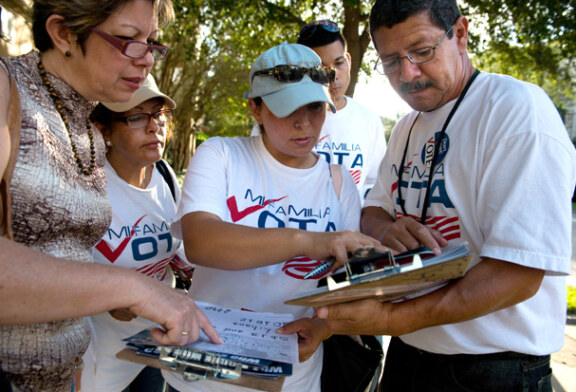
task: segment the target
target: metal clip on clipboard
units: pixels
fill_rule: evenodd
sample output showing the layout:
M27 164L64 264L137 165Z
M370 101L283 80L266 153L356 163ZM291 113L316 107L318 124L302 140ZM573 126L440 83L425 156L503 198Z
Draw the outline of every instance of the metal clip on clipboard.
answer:
M182 347L161 347L159 359L161 363L169 367L174 371L183 375L185 381L195 381L208 378L229 379L236 379L240 378L242 370L242 365L237 362L222 358L218 355Z
M419 253L427 253L431 251L427 248L423 247L394 256L390 250L384 253L378 251L374 248L368 247L366 248L360 248L355 251L353 256L345 265L345 271L346 277L344 281L336 282L333 276L327 276L326 280L329 291L349 286L351 284L360 280L365 281L369 280L373 277L380 278L387 275L391 275L424 267ZM396 260L411 258L412 260L411 264L400 265Z

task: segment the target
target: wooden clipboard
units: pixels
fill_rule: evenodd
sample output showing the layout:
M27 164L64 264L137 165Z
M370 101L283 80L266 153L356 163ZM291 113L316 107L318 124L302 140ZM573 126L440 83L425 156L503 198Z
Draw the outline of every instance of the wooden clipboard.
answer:
M271 379L253 376L251 375L243 375L238 379L227 380L210 378L209 380L214 381L237 385L261 391L272 392L281 392L285 377L279 377L275 379ZM126 348L116 354L117 359L129 361L165 370L172 371L170 367L164 365L156 358L136 354L133 350Z
M421 292L426 292L444 285L449 281L464 276L472 259L470 255L403 272L392 274L381 277L374 277L374 279L356 282L351 282L343 287L330 287L330 282L327 287L317 289L307 293L303 293L285 302L285 304L294 305L316 307L372 298L382 301L389 301L407 299Z

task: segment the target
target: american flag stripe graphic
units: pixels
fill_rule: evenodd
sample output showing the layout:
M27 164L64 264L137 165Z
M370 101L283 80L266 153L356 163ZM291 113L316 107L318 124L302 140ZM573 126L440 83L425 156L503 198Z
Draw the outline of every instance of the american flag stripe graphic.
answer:
M152 277L156 279L160 280L164 279L166 267L170 263L171 258L167 258L157 262L153 264L149 264L136 269L139 272Z
M290 260L285 263L282 268L283 272L287 275L297 279L302 279L315 267L321 264L321 261L313 260L305 256L297 257ZM314 278L317 279L326 275L330 271L326 271L326 273Z
M433 229L438 230L442 234L445 239L449 240L456 239L461 237L461 230L458 217L426 217L425 221L425 225ZM399 210L396 214L396 218L399 219L405 215L401 212ZM420 217L413 215L409 214L408 216L413 218L418 221L420 220Z
M350 170L350 172L354 180L355 184L357 184L359 183L361 178L362 170Z

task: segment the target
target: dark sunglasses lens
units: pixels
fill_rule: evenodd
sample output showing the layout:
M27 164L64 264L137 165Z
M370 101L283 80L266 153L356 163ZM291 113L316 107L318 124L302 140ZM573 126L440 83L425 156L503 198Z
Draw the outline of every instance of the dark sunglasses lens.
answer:
M313 81L316 82L324 84L326 84L326 78L324 72L322 72L322 69L315 68L310 70L310 76Z
M298 82L303 78L304 72L303 68L286 65L288 66L281 66L277 67L277 80L283 82Z
M326 68L313 68L315 69L311 69L310 74L312 80L319 83L323 84L327 84L331 83L334 79L334 72L332 69Z

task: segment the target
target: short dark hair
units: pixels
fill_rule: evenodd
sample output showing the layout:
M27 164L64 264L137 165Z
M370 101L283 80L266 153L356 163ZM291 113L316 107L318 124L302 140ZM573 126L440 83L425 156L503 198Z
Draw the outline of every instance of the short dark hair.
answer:
M319 25L316 25L314 31L310 34L303 34L303 30L301 29L296 43L304 45L310 48L318 47L328 45L336 41L340 41L343 45L345 52L347 49L347 43L345 39L340 30L335 32L331 32L323 28Z
M372 8L370 15L370 31L372 38L376 29L383 26L387 28L391 28L397 24L401 23L410 17L427 11L433 24L436 25L446 31L452 26L461 15L456 0L377 0ZM448 38L451 38L453 32L449 32Z
M99 103L94 109L90 115L89 118L93 123L97 122L108 128L110 128L112 124L114 116L118 114L105 107L102 103Z
M63 17L67 28L77 36L77 43L84 51L84 44L89 35L92 28L100 24L122 7L135 0L34 0L32 16L32 30L34 43L37 49L41 52L54 48L53 43L46 30L46 21L52 14L57 14ZM160 25L166 24L174 18L172 4L171 0L149 0L155 7L159 20Z

